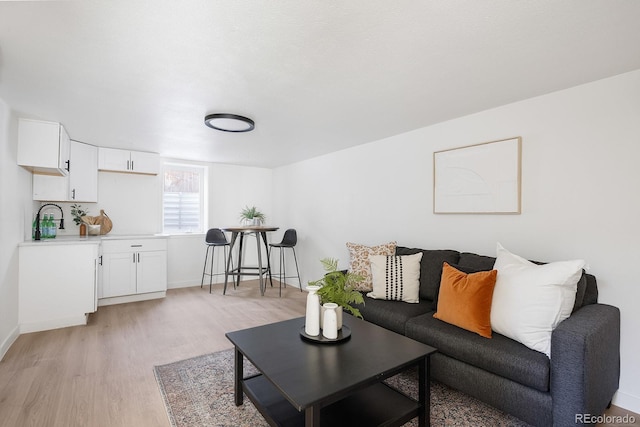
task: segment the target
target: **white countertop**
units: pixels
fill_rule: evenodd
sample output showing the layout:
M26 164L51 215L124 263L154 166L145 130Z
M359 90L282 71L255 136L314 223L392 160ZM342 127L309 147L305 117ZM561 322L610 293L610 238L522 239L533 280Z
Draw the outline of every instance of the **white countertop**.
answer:
M114 235L108 234L110 235L92 236L78 236L72 235L58 236L53 239L43 239L39 241L30 240L20 243L20 246L54 245L86 244L100 244L102 240L117 240L140 239L146 239L167 238L170 236L166 234L143 234L135 235L137 234Z

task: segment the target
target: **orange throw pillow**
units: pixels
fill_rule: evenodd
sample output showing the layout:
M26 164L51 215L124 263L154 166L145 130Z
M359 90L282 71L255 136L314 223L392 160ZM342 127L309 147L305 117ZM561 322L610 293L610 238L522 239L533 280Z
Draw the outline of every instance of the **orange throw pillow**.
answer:
M456 269L445 262L443 268L436 312L433 317L491 339L491 327L490 318L492 299L497 276L497 270L485 271L467 274Z

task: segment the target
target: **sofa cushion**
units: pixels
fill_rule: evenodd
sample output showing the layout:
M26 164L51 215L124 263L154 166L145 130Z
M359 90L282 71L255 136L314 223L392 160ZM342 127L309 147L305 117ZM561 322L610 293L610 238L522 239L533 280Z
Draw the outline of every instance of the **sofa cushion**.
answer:
M586 283L586 287L583 302L583 306L591 304L596 304L598 301L598 294L597 281L594 275L589 274L585 274Z
M363 280L355 286L356 289L362 291L372 291L372 278L369 259L370 255L394 255L396 246L396 241L374 246L367 246L360 244L349 242L346 243L350 255L349 268L350 271L363 277Z
M371 298L401 301L409 303L419 303L419 289L420 269L422 253L412 255L396 256L394 255L390 256L374 255L369 257L371 267L373 286L373 291L366 295Z
M433 315L436 318L459 327L476 333L485 338L491 338L491 332L490 316L493 292L495 286L497 274L496 270L467 273L460 271L444 262L442 277L437 306L437 312Z
M577 283L580 279L585 260L564 261L538 265L508 251L498 243L496 261L494 268L499 271L494 292L491 313L491 324L493 330L518 341L533 349L544 353L550 357L551 333L559 323L570 316L575 302Z
M439 352L453 358L544 392L549 392L550 360L542 353L532 350L517 342L497 333L493 334L492 339L486 339L472 332L468 331L434 318L431 312L411 319L406 323L406 336L437 348Z
M583 268L580 279L577 283L577 289L575 298L575 302L572 311L572 313L581 307L582 307L587 286L587 280L585 272Z
M443 263L456 264L459 258L459 252L452 250L425 250L417 248L396 247L396 255L410 255L422 252L423 256L421 261L420 276L420 299L429 299L432 303L432 308L435 310L438 291L440 285Z
M365 304L355 304L354 307L358 308L366 321L373 323L403 335L405 334L405 325L408 320L412 318L432 311L431 302L423 300L416 304L409 304L398 301L382 300L376 300L365 296Z
M466 252L462 252L458 261L458 265L462 267L469 267L475 269L475 271L488 271L492 270L495 263L496 258L488 256L480 255L473 253Z

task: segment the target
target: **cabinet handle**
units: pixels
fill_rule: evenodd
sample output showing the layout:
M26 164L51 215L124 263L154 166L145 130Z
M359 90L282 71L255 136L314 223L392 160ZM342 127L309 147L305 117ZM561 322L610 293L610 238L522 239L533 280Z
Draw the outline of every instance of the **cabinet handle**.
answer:
M127 160L127 170L130 170L130 160Z
M70 160L68 160L65 162L67 165L66 170L70 172Z
M139 264L140 260L140 253L138 253L137 256L137 261Z
M136 261L136 254L134 253L131 255L133 256L133 260L132 260L134 264Z
M99 265L103 265L103 257L102 254L99 258Z
M72 191L72 199L75 200L76 196L76 191L74 188Z
M140 244L133 244L135 245L130 245L130 247L141 247L144 245Z
M133 172L134 168L134 162L135 161L131 160L131 169Z

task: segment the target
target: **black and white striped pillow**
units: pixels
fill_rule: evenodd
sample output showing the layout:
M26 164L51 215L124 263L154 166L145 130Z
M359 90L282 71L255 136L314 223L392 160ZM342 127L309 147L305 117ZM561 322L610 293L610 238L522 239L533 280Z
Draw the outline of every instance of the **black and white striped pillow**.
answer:
M412 255L392 256L374 255L369 257L371 267L373 286L373 291L368 293L367 296L376 299L393 300L411 303L419 303L419 297L420 264L422 257L422 253L417 253Z

